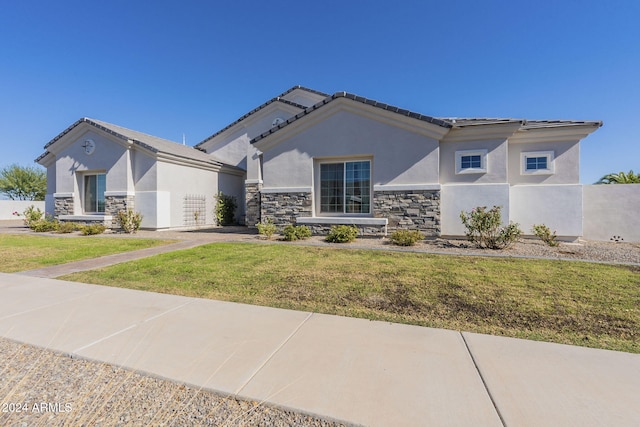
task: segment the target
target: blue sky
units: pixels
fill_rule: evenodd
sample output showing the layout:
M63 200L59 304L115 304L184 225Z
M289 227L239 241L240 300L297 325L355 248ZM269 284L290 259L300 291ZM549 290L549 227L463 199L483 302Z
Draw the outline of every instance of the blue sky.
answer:
M30 165L43 151L42 146L81 117L91 117L175 141L185 139L192 146L270 98L298 84L327 93L346 91L432 116L450 117L513 117L533 119L603 120L605 125L581 143L581 182L592 183L608 172L640 170L640 139L635 125L640 122L640 1L621 1L427 1L330 0L314 1L134 1L3 1L0 15L0 168L12 163Z

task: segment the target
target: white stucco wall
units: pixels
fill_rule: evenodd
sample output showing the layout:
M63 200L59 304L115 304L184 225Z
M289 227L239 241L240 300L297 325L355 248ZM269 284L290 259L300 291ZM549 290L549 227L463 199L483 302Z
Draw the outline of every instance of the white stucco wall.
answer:
M19 220L24 218L23 213L29 206L33 206L39 209L44 212L53 212L51 211L46 211L45 206L45 201L29 201L7 200L0 200L0 220ZM18 212L21 216L14 216L12 212Z
M74 198L74 214L79 215L84 213L80 196L84 187L84 174L101 173L106 173L106 192L133 192L134 188L130 157L131 152L126 142L122 142L97 131L90 130L78 134L60 151L56 153L56 165L54 169L55 194L66 196L72 194ZM95 150L91 155L86 154L83 145L88 138L95 142Z
M584 200L584 238L590 240L608 241L614 236L621 236L625 242L640 242L640 204L640 184L610 184L608 185L587 185L583 186Z
M582 185L576 184L574 185L527 185L511 186L510 191L510 219L518 224L525 235L533 235L532 228L534 224L543 224L547 226L559 236L573 240L583 235L582 219L583 215Z
M457 184L441 185L441 235L446 236L464 236L465 230L460 218L461 211L470 212L474 207L485 206L488 208L495 206L502 206L501 212L503 223L508 224L510 215L509 190L509 184L473 184L469 185Z
M247 170L247 154L250 140L258 136L272 128L273 121L277 118L288 119L301 111L301 110L293 106L287 105L282 103L274 102L211 140L204 144L202 148L216 159L228 164Z
M124 145L104 136L100 133L89 131L76 138L69 146L57 154L56 175L56 192L61 193L77 191L79 182L76 178L85 172L107 172L107 191L122 191L133 190L133 182L128 154L128 148ZM96 145L95 151L90 155L86 155L82 145L87 138L94 141Z
M548 142L526 143L509 143L508 150L508 175L509 183L513 185L522 184L578 184L580 179L579 174L579 165L580 159L579 140L567 142ZM550 175L522 174L521 167L521 154L524 152L545 152L550 151L554 153L554 173Z
M212 171L198 169L191 167L164 162L157 162L157 170L158 192L167 192L171 194L170 210L169 214L171 227L180 227L185 226L184 209L184 198L188 195L200 195L205 196L206 203L205 224L214 224L213 209L213 197L217 192L218 186L217 173ZM160 215L166 215L165 211L157 214Z
M135 189L136 192L152 191L156 191L157 185L157 161L151 156L141 152L135 151L131 152L132 171Z
M142 228L159 229L171 227L171 194L168 192L146 191L136 192L135 199L135 210L143 215L141 226Z
M445 184L460 184L473 183L482 184L507 183L507 143L506 139L494 139L492 140L484 140L457 142L451 141L440 143L440 183ZM456 174L456 162L455 153L458 151L466 151L469 150L487 150L487 173Z
M265 150L263 156L264 188L313 187L313 160L322 159L355 158L372 159L372 185L402 185L438 183L438 141L419 134L348 111L338 109L335 113L296 134L272 148Z

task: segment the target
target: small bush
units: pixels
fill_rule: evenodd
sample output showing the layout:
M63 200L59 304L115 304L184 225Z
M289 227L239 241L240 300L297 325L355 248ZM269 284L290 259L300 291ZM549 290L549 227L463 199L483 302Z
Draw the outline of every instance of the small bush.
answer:
M32 231L40 233L41 232L48 232L57 231L59 226L58 221L47 219L41 219L36 221L31 222L29 227Z
M23 212L24 218L24 223L27 227L32 229L32 225L37 222L43 220L45 216L43 212L39 208L35 208L32 204Z
M466 229L466 238L480 248L501 249L508 247L520 239L522 232L517 223L511 223L507 226L502 226L501 213L501 207L497 206L493 206L489 211L485 206L472 209L470 213L461 212L460 217Z
M132 234L137 232L140 228L143 217L141 213L137 212L127 209L126 211L124 210L117 212L116 217L117 222L119 226L124 232Z
M424 235L420 231L416 230L397 230L390 236L390 240L393 244L401 246L413 246L418 241L424 239Z
M287 225L283 231L283 238L285 241L289 241L302 240L308 238L312 236L311 230L306 226L299 226Z
M103 224L89 224L91 225L86 225L82 226L80 230L82 234L86 236L89 235L94 235L101 234L105 232L106 228Z
M264 236L268 239L272 239L271 238L276 231L276 227L272 220L268 219L267 221L259 223L256 224L257 229L259 234Z
M549 227L543 224L538 225L533 225L532 230L534 234L550 247L555 247L559 245L556 239L557 239L556 233L555 231L552 233Z
M236 198L232 196L226 195L221 192L216 197L215 215L218 225L231 225L235 223L235 212L237 207L237 203Z
M56 232L62 234L66 234L74 232L79 230L80 229L80 225L76 223L72 222L58 222L58 226L57 227Z
M332 226L329 233L326 238L326 241L332 243L344 243L353 242L357 238L358 232L358 228L354 226L342 225Z

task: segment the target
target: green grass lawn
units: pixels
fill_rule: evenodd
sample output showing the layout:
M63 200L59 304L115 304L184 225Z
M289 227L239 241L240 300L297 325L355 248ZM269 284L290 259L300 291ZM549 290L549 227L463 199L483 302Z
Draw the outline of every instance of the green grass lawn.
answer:
M234 243L219 243L152 257L93 271L71 274L62 279L152 291L380 320L610 349L640 353L640 268L579 262L448 256L395 252Z
M64 237L29 235L20 235L0 234L0 272L8 273L33 269L112 254L140 249L166 244L172 242L168 240L96 237L98 236Z

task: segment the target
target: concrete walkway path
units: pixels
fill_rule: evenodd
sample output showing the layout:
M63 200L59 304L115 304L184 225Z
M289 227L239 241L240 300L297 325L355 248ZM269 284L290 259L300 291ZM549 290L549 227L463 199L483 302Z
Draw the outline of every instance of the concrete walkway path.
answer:
M185 240L174 243L142 249L108 255L100 257L77 261L14 273L16 274L44 278L53 278L77 272L92 270L134 260L140 259L164 253L196 247L211 242L200 240Z
M640 355L396 324L121 289L14 274L0 274L0 336L66 353L118 365L187 384L362 425L383 426L640 426Z

